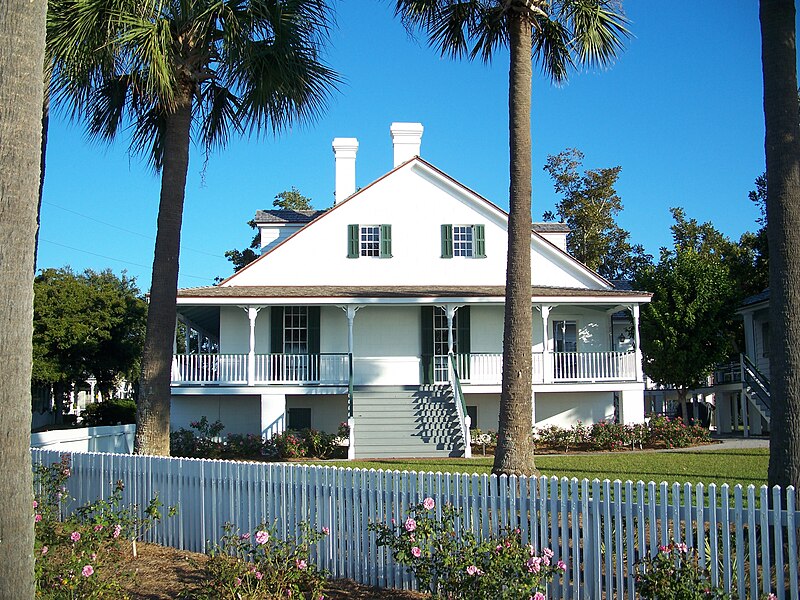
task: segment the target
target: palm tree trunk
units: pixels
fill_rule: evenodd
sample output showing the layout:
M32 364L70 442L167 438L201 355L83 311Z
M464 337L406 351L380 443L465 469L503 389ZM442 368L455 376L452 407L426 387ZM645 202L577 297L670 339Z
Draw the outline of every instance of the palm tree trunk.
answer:
M504 332L503 365L498 438L493 469L494 473L527 475L535 473L532 433L532 355L531 260L530 252L531 234L531 94L532 76L531 53L531 23L516 10L509 14L510 58L509 87L510 181L507 268Z
M35 236L41 126L42 86L41 70L44 58L46 1L38 0L6 0L0 24L0 130L2 149L0 156L0 298L0 363L3 367L0 387L0 538L0 598L13 600L34 598L34 524L32 504L32 477L30 447L34 240Z
M800 486L800 125L798 119L796 56L795 8L793 0L760 0L760 11L764 92L765 140L767 175L767 230L770 260L771 400L771 414L770 458L768 472L769 486Z
M133 452L141 454L169 455L170 407L170 375L175 324L181 226L189 157L191 114L191 97L188 92L176 112L167 116L161 190L149 305L137 410L137 427Z

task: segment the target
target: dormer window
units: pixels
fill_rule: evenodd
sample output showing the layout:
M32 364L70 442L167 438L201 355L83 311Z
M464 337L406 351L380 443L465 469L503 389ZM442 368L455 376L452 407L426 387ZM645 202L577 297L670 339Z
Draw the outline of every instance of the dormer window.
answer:
M348 258L370 257L387 258L391 258L391 224L371 225L364 225L352 224L348 226Z
M473 258L485 258L485 228L483 224L463 225L443 224L441 227L441 236L442 258L464 257Z

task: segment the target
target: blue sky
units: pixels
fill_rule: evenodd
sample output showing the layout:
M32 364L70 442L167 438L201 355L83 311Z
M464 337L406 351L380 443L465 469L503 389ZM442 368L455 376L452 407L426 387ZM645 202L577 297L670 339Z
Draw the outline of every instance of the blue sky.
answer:
M753 0L674 1L626 0L625 9L635 36L610 70L574 73L567 84L557 88L535 73L533 88L533 215L536 220L557 201L550 178L542 169L547 156L575 146L586 154L585 168L623 166L618 188L625 208L618 222L653 254L670 242L670 206L683 206L690 217L712 222L732 238L755 228L756 211L746 196L764 167L762 90L757 2ZM205 162L201 148L192 148L184 215L179 286L212 285L214 277L232 273L224 251L247 246L253 234L246 224L258 209L271 208L274 195L295 185L318 209L332 205L334 168L331 142L334 137L358 137L357 184L362 187L391 169L392 153L389 126L394 121L423 122L422 157L505 209L508 205L507 92L508 56L501 51L490 65L441 58L420 39L409 38L387 1L340 0L326 60L345 80L324 114L313 123L279 135L237 140ZM149 288L160 182L139 157L129 157L124 137L110 147L87 141L83 127L58 116L51 120L38 267L109 268L135 276L143 291Z

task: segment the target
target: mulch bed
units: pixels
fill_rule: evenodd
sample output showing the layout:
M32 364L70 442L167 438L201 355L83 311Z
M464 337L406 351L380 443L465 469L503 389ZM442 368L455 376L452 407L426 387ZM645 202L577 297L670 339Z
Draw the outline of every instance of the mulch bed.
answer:
M199 582L201 576L199 567L208 559L205 555L152 544L139 543L138 548L138 555L136 559L131 558L128 567L133 571L134 576L122 584L132 600L167 600L176 598L187 585ZM325 598L332 600L357 599L366 600L372 599L383 600L420 600L426 596L415 592L375 588L357 583L351 580L341 579L331 581L325 592Z

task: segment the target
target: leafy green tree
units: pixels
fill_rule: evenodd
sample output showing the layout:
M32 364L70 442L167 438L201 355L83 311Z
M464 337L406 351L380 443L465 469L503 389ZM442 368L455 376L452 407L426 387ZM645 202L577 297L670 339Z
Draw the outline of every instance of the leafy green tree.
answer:
M583 153L573 148L548 157L544 170L553 178L555 191L563 197L557 204L555 213L549 211L543 214L544 221L560 220L568 224L570 232L567 236L567 248L570 253L587 266L608 279L631 279L636 271L652 262L653 257L645 252L642 245L631 245L629 233L617 225L616 218L623 208L622 202L615 188L621 170L621 166L589 170L579 173L584 157Z
M33 548L34 532L31 502L32 478L29 424L31 417L30 388L34 258L37 197L40 169L39 163L43 88L41 74L44 61L46 2L42 0L8 0L3 3L0 27L0 134L2 149L0 153L0 283L0 362L2 369L0 380L0 537L0 599L32 599L35 593Z
M621 49L628 30L618 0L475 0L464 2L449 0L396 0L395 11L409 30L420 29L427 35L430 44L444 55L489 61L499 49L509 49L509 133L510 177L507 268L503 361L498 440L493 471L497 473L529 474L535 472L532 438L532 349L531 270L530 262L532 173L531 114L532 60L537 62L547 80L558 83L567 80L569 69L577 64L607 66Z
M311 203L311 198L302 195L297 188L293 187L289 190L283 191L276 195L272 205L280 209L293 210L313 210ZM260 234L257 230L249 247L242 250L234 249L225 252L225 256L233 265L235 273L261 256L257 251L260 246ZM257 226L255 220L251 220L247 223L251 229L256 230Z
M699 387L714 367L728 356L731 349L731 335L721 324L730 322L736 303L736 294L727 268L720 260L689 247L678 247L672 251L663 248L658 263L642 269L635 277L635 288L653 292L652 301L642 307L640 330L644 371L655 382L675 387L684 407L689 390Z
M131 151L145 155L152 166L161 173L161 190L146 339L143 351L135 451L169 455L170 367L175 324L180 235L191 139L199 143L207 153L225 146L232 134L268 130L277 133L296 122L311 120L323 107L339 77L320 60L320 50L329 30L329 13L325 0L188 0L168 3L153 0L52 0L47 41L53 61L52 98L88 124L89 135L104 141L114 140L121 130L130 128Z
M137 376L145 332L147 306L133 280L124 275L117 277L109 270L98 272L88 270L81 274L75 274L69 268L44 270L34 281L34 317L32 382L54 384L56 391L56 401L60 405L64 396L75 382L94 376L102 393L108 396L120 378L133 379Z
M800 307L800 124L797 117L800 109L797 95L796 10L794 0L760 0L760 21L762 37L762 60L765 126L767 233L769 248L770 316L771 345L770 350L771 399L770 455L768 478L770 486L800 486L800 362L800 319L797 312Z
M301 194L298 189L292 186L291 190L284 191L277 194L273 202L273 206L281 209L296 210L312 210L311 199Z
M764 290L768 286L767 273L764 268L764 259L758 249L758 242L754 234L746 232L737 243L724 235L709 222L701 223L694 219L687 218L683 208L671 208L671 212L675 222L671 227L675 249L692 250L706 257L720 261L727 268L735 286L737 300Z

